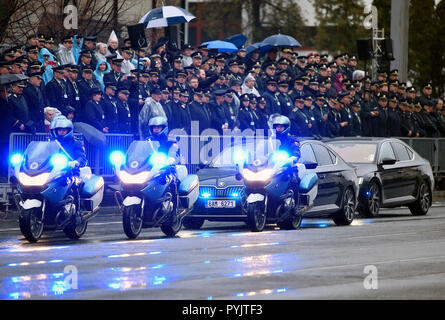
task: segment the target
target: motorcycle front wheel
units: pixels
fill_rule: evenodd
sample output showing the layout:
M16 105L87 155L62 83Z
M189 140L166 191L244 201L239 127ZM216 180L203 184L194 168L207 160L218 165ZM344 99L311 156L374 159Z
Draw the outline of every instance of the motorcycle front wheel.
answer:
M254 202L252 203L247 203L247 224L249 229L253 232L259 232L263 231L264 228L266 223L266 215L264 205L264 203L260 202Z
M39 216L41 209L39 208L30 208L32 209L23 210L19 217L19 223L20 229L22 233L29 242L33 243L37 242L40 238L43 232L43 222Z
M125 233L129 239L136 239L141 232L143 224L142 212L142 207L139 205L133 205L129 206L125 206L123 209L123 228Z

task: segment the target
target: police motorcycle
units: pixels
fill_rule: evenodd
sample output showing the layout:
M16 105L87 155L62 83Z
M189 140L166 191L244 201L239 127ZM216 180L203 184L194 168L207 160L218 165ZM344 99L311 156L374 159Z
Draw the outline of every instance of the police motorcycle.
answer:
M295 156L290 156L287 151L276 149L266 155L256 156L241 148L235 152L235 162L237 170L237 180L244 179L246 200L243 205L243 210L247 216L247 225L252 232L261 232L267 223L276 223L280 229L290 230L299 229L305 212L312 208L318 191L318 178L316 174L307 172L307 168L313 168L315 164L301 164Z
M19 224L21 232L29 242L38 242L44 230L51 230L62 229L69 239L78 239L86 232L88 221L97 214L103 198L104 188L104 178L92 174L90 167L70 167L69 162L73 160L57 140L52 141L34 141L30 143L23 154L14 154L10 160L14 168L14 175L17 186L18 193L14 194L14 199L19 210Z
M151 228L160 227L164 234L171 237L178 233L182 225L183 218L192 211L199 194L199 183L197 175L188 175L186 166L178 165L173 152L166 153L159 150L159 142L148 139L143 141L132 141L125 155L122 151L112 151L110 159L114 166L116 175L120 181L122 191L115 191L115 199L123 217L123 229L128 238L133 239L137 238L143 228Z

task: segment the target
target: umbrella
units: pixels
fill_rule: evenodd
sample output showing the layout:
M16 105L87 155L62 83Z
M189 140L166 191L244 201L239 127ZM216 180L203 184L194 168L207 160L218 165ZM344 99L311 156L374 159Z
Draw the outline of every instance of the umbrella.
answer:
M29 77L25 75L21 74L3 74L1 75L0 76L0 85L5 85L20 81L29 79Z
M269 44L268 44L261 42L257 42L247 47L246 50L247 56L250 56L251 53L256 50L260 50L260 57L261 57L273 47Z
M153 9L148 12L140 19L139 23L143 23L146 28L167 27L173 25L184 23L188 22L196 18L193 14L182 8L174 6L161 6L163 7Z
M224 41L232 43L238 48L240 48L245 45L246 41L247 41L247 37L246 37L242 34L236 34L224 39Z
M207 45L207 48L210 49L217 49L219 53L220 52L236 52L239 50L238 49L233 43L224 41L216 40L215 41L211 41L202 43L201 45Z
M291 36L281 34L277 34L268 37L263 40L263 43L269 44L273 47L301 47L301 45L296 39Z
M79 133L81 133L89 144L99 147L105 147L107 144L105 135L94 127L86 123L80 122L74 122L73 125L73 131Z

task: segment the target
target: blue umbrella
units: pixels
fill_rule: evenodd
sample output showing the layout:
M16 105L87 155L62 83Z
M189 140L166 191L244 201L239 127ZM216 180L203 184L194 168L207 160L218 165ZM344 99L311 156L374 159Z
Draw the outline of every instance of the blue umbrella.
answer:
M140 19L139 23L143 23L146 29L147 28L165 27L169 26L188 22L196 18L193 14L182 8L174 6L165 6L153 9L148 12Z
M263 40L263 43L269 44L273 47L281 47L279 48L288 47L301 47L301 44L294 38L292 36L280 34L276 34L268 37Z
M251 53L256 50L260 50L260 57L261 57L273 47L269 44L267 44L262 42L258 42L251 45L246 48L246 56L250 56Z
M236 34L224 39L224 41L232 43L238 48L240 48L245 45L246 41L247 41L247 37L246 37L242 34Z
M207 45L207 48L210 49L217 49L219 53L220 52L237 52L238 50L238 48L232 43L224 41L216 40L215 41L211 41L202 43L201 45Z

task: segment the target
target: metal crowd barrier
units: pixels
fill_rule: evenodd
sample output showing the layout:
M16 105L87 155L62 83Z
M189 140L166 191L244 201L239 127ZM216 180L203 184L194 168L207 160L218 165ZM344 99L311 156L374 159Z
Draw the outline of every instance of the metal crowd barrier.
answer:
M114 173L113 168L109 160L109 154L114 150L126 151L131 142L135 139L134 135L126 134L105 134L107 143L105 148L97 148L84 141L89 166L91 167L93 173L104 177L105 179L113 177ZM410 146L423 157L431 162L435 179L445 177L445 138L410 138L402 137L401 139ZM182 154L185 155L183 162L187 167L190 173L195 173L199 166L200 155L196 153L198 149L199 153L207 151L203 147L209 143L209 139L213 139L217 138L221 139L219 143L220 151L226 146L231 144L237 138L208 136L204 138L197 136L178 136ZM45 133L28 134L24 133L12 133L10 137L9 154L10 156L18 152L23 153L28 145L31 141L43 141L49 138L49 135ZM216 154L211 154L210 158L216 156ZM10 175L12 171L10 168Z

